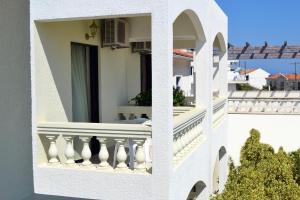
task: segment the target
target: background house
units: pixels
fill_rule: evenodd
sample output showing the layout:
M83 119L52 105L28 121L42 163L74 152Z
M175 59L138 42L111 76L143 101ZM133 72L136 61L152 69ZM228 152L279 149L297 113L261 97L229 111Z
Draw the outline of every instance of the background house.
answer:
M266 78L270 75L268 72L260 68L256 68L258 69L252 69L240 70L240 72L239 72L242 77L244 77L244 80L246 80L250 86L259 90L263 89L263 86L266 86L267 84Z
M300 74L287 74L277 73L279 74L274 74L266 78L268 86L269 86L271 90L288 90L286 91L293 90L300 90Z
M175 88L179 88L183 91L185 96L189 97L193 97L195 94L195 88L194 81L195 77L194 76L193 57L193 53L194 52L183 49L174 49L173 52L174 55L173 60L173 85Z

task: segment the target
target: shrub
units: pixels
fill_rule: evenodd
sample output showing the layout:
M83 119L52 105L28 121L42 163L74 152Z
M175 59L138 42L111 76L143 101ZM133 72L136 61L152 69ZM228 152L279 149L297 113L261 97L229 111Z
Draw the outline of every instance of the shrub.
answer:
M227 183L226 182L224 193L216 195L213 199L218 200L244 200L248 199L255 200L296 200L300 199L299 172L300 150L287 155L281 147L276 154L270 145L260 143L260 133L256 130L252 129L250 133L250 136L247 140L241 151L241 165L236 167L230 162L230 171Z
M142 92L137 95L137 96L130 100L132 101L138 106L151 106L152 104L152 91L150 90L151 91ZM178 88L177 89L173 88L173 106L184 106L185 104L185 97L183 91Z

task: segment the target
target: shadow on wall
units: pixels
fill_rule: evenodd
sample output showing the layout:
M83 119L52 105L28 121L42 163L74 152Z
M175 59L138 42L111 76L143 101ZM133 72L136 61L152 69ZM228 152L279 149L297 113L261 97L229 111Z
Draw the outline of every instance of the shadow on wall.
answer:
M34 194L22 200L83 200L85 199L77 198L64 197L54 196L42 195L38 194Z

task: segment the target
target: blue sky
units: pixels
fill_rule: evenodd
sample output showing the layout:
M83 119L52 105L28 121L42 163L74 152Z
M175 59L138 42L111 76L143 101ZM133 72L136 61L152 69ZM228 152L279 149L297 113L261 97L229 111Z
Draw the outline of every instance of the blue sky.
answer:
M227 15L229 19L229 42L235 45L244 45L246 41L253 45L263 45L265 40L270 44L277 45L281 45L284 41L288 41L289 44L300 44L300 0L216 0ZM294 67L290 64L295 61L300 62L299 58L298 60L263 60L247 61L247 68L255 68L260 67L265 69L271 73L281 72L284 73L294 73ZM300 64L297 68L297 72L300 73ZM240 65L244 66L244 61L242 61Z

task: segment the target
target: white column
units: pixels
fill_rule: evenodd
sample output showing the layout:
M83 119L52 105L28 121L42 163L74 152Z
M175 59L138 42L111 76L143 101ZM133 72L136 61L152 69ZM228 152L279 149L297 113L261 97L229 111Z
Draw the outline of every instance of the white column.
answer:
M59 163L59 160L57 159L58 153L57 145L56 144L56 140L58 136L59 135L46 135L46 138L50 141L50 145L48 151L49 161L47 161L51 164Z
M107 163L109 156L109 154L106 143L107 139L106 138L102 138L98 137L97 138L99 141L101 146L100 149L99 156L100 162L99 167L103 168L107 168L110 167L108 161Z
M152 171L153 183L158 182L161 184L153 184L153 195L156 200L163 200L170 199L172 194L171 187L172 182L173 160L173 116L172 93L173 61L173 22L169 18L169 9L167 1L154 0L156 3L156 7L155 12L152 13L152 131L153 153Z
M64 138L66 142L66 146L65 153L64 153L66 158L66 162L64 163L68 164L72 164L76 163L74 161L75 151L74 153L73 142L74 136L67 135L63 135Z
M82 157L84 161L83 161L82 165L86 166L91 165L91 160L90 162L91 155L91 151L89 145L89 144L91 137L89 136L81 136L79 137L80 139L83 143L83 148L81 154Z

